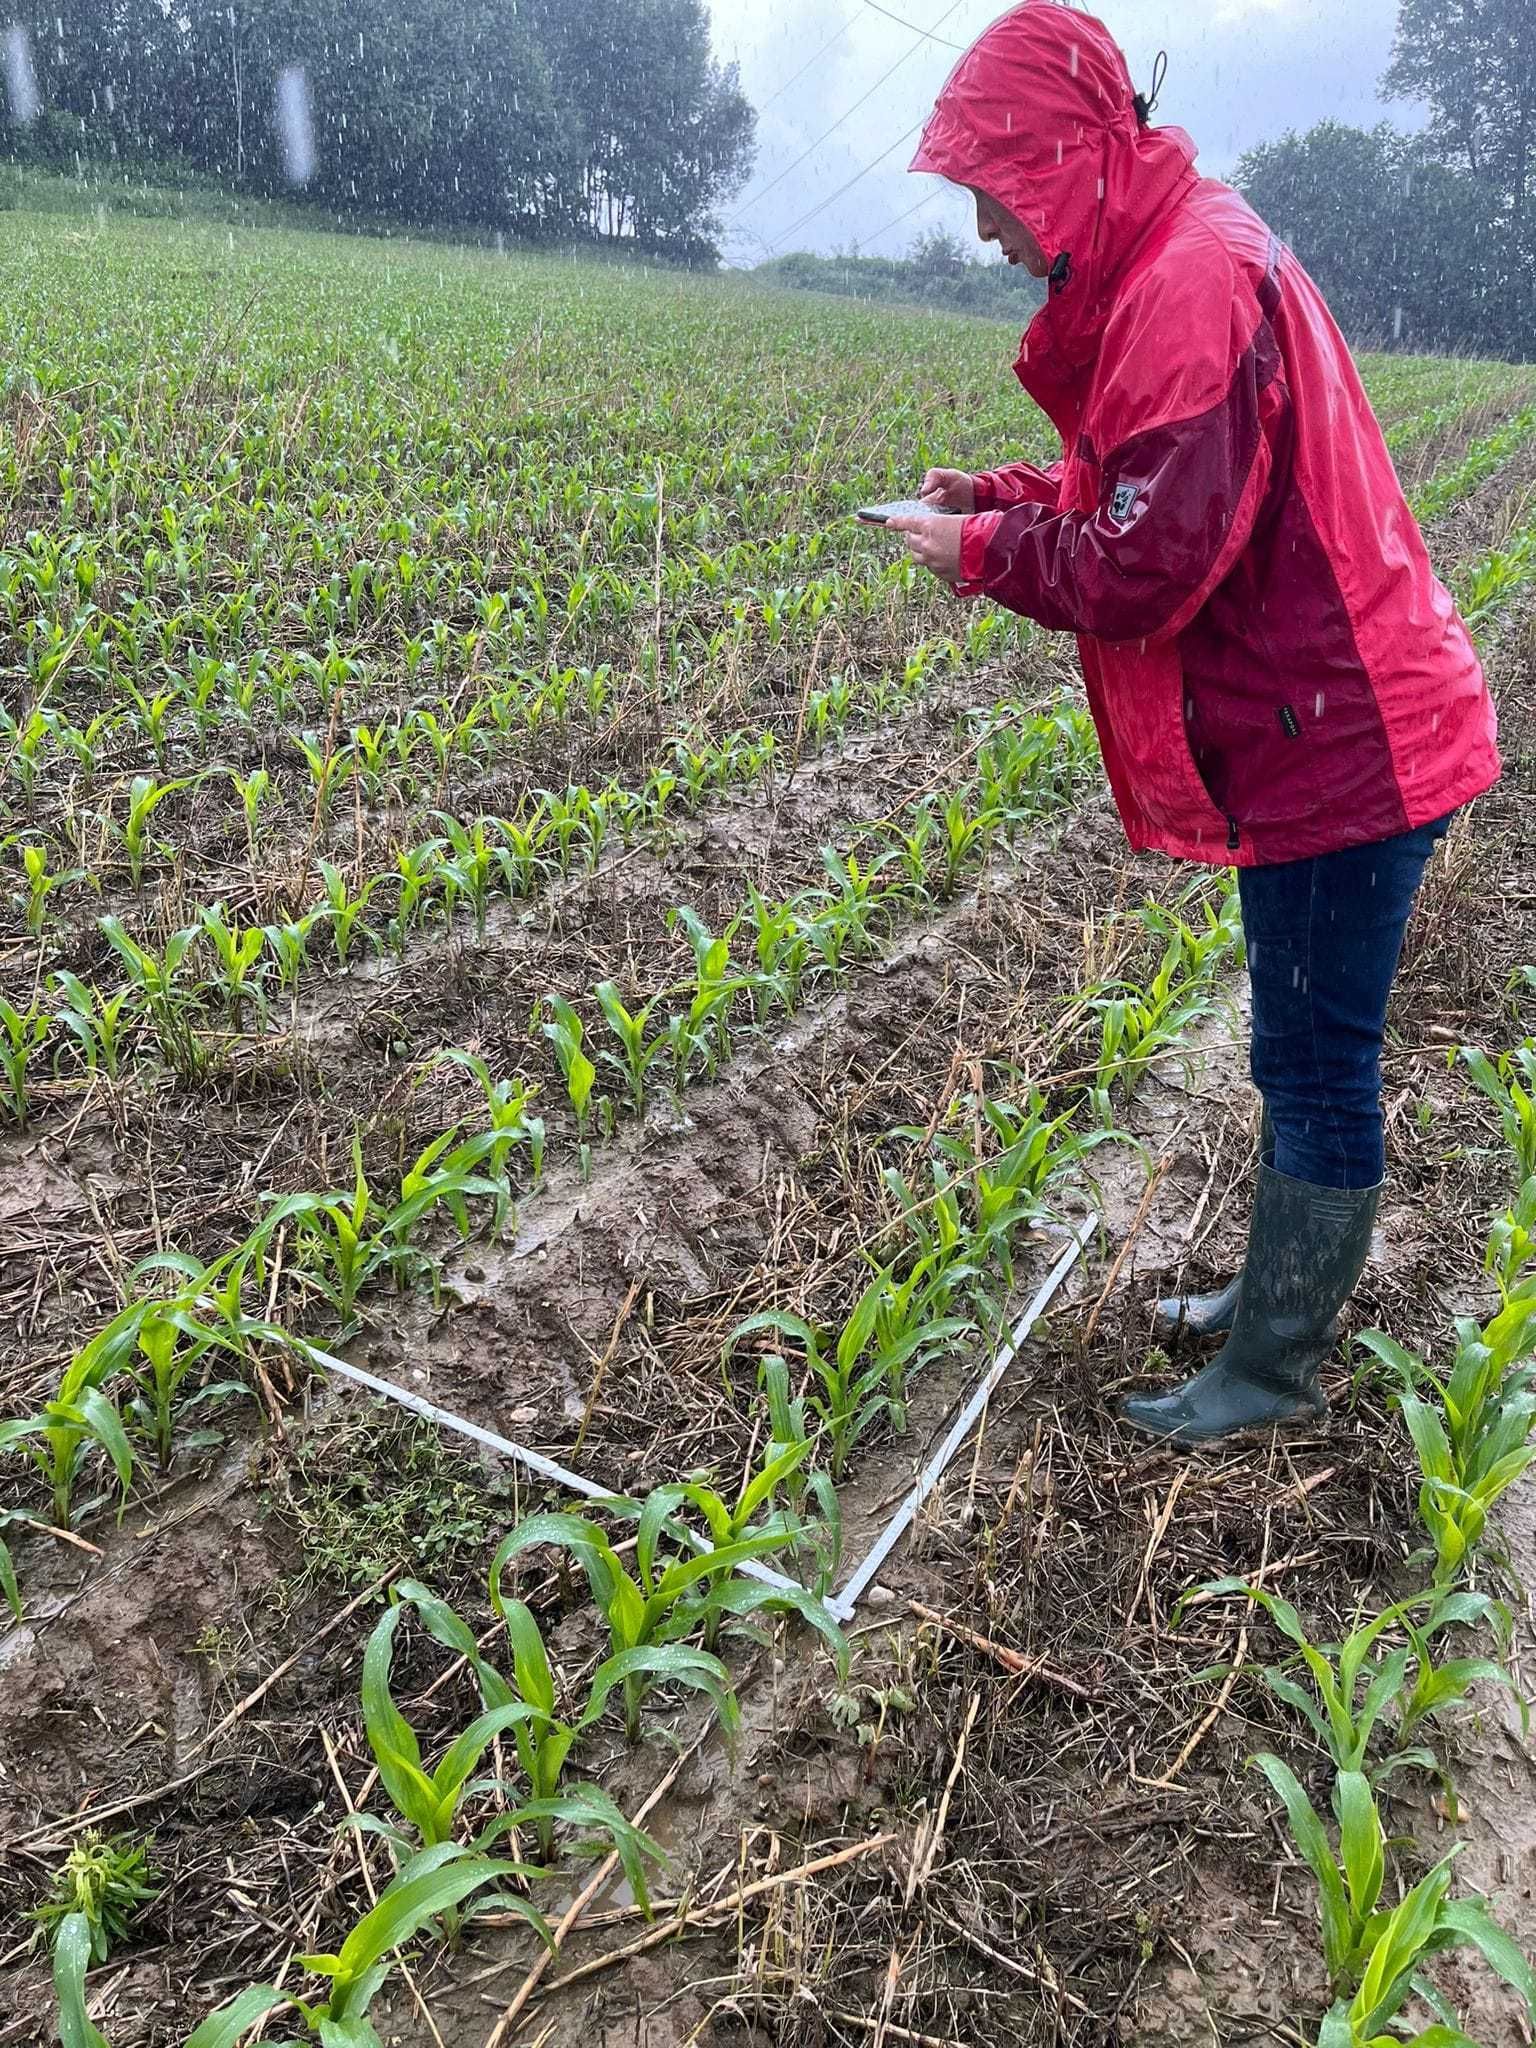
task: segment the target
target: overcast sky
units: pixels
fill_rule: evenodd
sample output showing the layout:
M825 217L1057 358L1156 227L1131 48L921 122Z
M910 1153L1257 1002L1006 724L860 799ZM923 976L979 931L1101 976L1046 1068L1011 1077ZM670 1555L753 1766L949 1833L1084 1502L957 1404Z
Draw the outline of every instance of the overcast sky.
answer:
M716 56L739 63L744 91L759 111L757 164L741 196L726 209L728 256L749 263L793 247L832 252L858 244L873 254L899 254L929 226L969 227L967 203L938 180L906 174L920 125L958 52L1002 11L999 0L879 0L883 15L870 0L710 0ZM1094 8L1125 47L1134 80L1146 90L1157 50L1167 48L1169 68L1156 119L1187 127L1199 143L1206 171L1225 176L1246 147L1328 118L1368 126L1385 117L1416 126L1415 109L1381 104L1375 90L1389 56L1398 0L1099 0Z

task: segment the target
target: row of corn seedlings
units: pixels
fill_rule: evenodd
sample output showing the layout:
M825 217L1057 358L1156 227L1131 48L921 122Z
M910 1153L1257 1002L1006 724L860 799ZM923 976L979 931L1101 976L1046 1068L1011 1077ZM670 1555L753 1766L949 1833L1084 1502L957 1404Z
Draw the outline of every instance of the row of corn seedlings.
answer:
M1455 466L1436 476L1411 495L1410 504L1416 519L1427 524L1463 501L1521 451L1536 434L1536 404L1517 412L1487 435L1473 442Z
M205 1408L247 1393L254 1345L285 1339L267 1309L279 1276L301 1317L323 1304L344 1331L355 1327L360 1297L367 1286L385 1278L399 1287L437 1278L438 1263L419 1241L428 1222L446 1213L463 1242L479 1227L498 1236L516 1216L511 1175L514 1153L526 1161L530 1183L542 1168L542 1129L511 1084L487 1085L492 1128L466 1138L454 1127L430 1143L388 1189L366 1176L360 1144L354 1143L352 1184L345 1188L269 1199L256 1227L239 1246L208 1265L174 1251L154 1255L130 1270L130 1288L148 1288L71 1356L52 1395L32 1415L0 1423L0 1452L24 1455L46 1492L52 1522L65 1531L102 1505L101 1497L80 1491L99 1452L125 1496L141 1463L166 1470L179 1447L202 1447L209 1435L181 1429ZM237 1376L208 1383L208 1366L224 1359ZM279 1266L273 1252L279 1235L287 1251ZM251 1289L263 1306L247 1305Z
M614 672L604 668L562 671L533 690L484 688L466 710L420 703L400 717L286 733L277 744L303 762L302 808L317 829L341 797L372 806L408 804L442 793L452 763L487 767L501 746L568 718L575 691L594 725L609 706ZM101 847L113 847L133 888L141 886L147 862L158 852L154 816L167 799L224 775L239 806L247 848L253 858L285 796L294 797L270 766L220 769L205 764L181 776L147 772L132 776L121 805L76 810L73 790L68 801L71 852L53 848L53 859L87 861L86 846L93 829ZM823 686L807 689L799 709L796 737L800 752L820 752L860 725L897 716L966 656L959 642L925 641L912 651L900 672L868 680L855 668L832 674ZM717 739L686 728L661 749L653 779L667 775L695 802L707 791L759 779L770 767L779 740L771 729L755 734L739 730ZM29 794L47 760L46 743L66 749L74 766L89 775L99 764L115 729L100 711L85 732L45 705L38 705L22 720L0 708L0 733L9 738L8 765ZM46 871L50 850L38 835L16 832L6 843L20 849L19 858ZM90 866L82 864L61 879L97 882ZM37 909L37 897L22 891L29 916ZM158 768L166 766L165 749L156 745Z
M497 1080L479 1058L455 1050L443 1057L466 1069L480 1089L488 1128L469 1138L446 1132L403 1174L392 1201L370 1186L356 1144L352 1188L274 1201L244 1244L208 1269L177 1268L192 1295L134 1307L71 1360L55 1397L35 1416L3 1425L0 1447L25 1447L51 1489L55 1519L67 1527L74 1517L75 1481L92 1446L106 1451L124 1487L135 1457L121 1414L104 1389L137 1351L153 1361L143 1391L153 1395L156 1450L168 1457L171 1405L195 1365L213 1350L234 1351L269 1329L244 1306L247 1279L264 1289L272 1237L281 1230L289 1240L284 1283L327 1305L345 1330L355 1323L362 1289L382 1274L404 1282L435 1270L412 1239L429 1213L448 1212L464 1239L472 1232L471 1201L486 1206L490 1231L500 1233L513 1217L510 1165L517 1153L535 1181L544 1167L545 1130L532 1106L538 1091L521 1077ZM818 971L836 975L874 950L885 919L910 898L932 834L939 834L938 891L951 890L995 836L1066 800L1084 772L1086 736L1078 718L1065 714L1022 725L1004 722L980 746L970 800L913 808L900 844L868 860L828 850L828 884L780 905L751 892L744 919L716 936L686 907L673 914L693 953L695 971L677 1008L628 1010L612 983L596 992L614 1044L595 1049L623 1084L628 1107L643 1112L652 1067L664 1056L674 1090L717 1071L732 1046L731 1009L746 994L756 1021L798 1007ZM612 1127L611 1098L595 1093L599 1068L586 1050L586 1029L571 1005L552 997L540 1007L572 1108L584 1169L593 1125ZM145 1013L169 1054L197 1027L178 1010L174 979L191 946L152 957L117 927L108 934L126 959L138 962ZM127 1013L78 985L62 985L81 1059L117 1066ZM25 1114L27 1044L46 1020L25 1020L7 1005L0 1010L7 1098L14 1114ZM748 919L753 965L747 969L732 955ZM165 1261L151 1260L136 1278L160 1274Z
M876 956L888 943L899 915L949 900L992 847L1071 802L1091 758L1092 731L1080 710L1065 705L1048 714L1011 715L1005 707L992 712L968 784L946 795L914 798L892 821L864 833L853 848L823 851L824 880L783 899L769 899L749 883L744 904L718 933L687 907L676 908L669 918L692 952L693 975L632 1008L614 982L600 984L591 994L598 1018L584 1017L564 997L545 998L541 1028L555 1054L587 1168L591 1135L613 1129L622 1108L642 1116L656 1080L666 1078L675 1099L692 1078L713 1078L731 1051L737 1016L759 1029L777 1013L790 1016L813 994L838 985L853 965ZM618 1101L597 1086L606 1069L620 1086ZM612 1044L592 1036L605 1026Z
M413 633L396 621L372 660L355 604L341 604L336 575L294 616L267 617L249 589L169 614L141 595L120 616L89 600L39 611L36 568L22 555L0 558L0 617L25 657L19 673L21 713L6 713L6 771L26 790L51 761L88 775L127 752L145 751L162 770L178 755L196 762L219 737L271 736L346 714L349 698L362 710L380 688L440 686L399 721L398 748L441 770L452 755L479 758L499 742L536 737L579 715L601 721L617 687L612 660L568 661L575 622L585 609L602 611L622 644L632 640L630 613L662 602L673 622L665 643L642 658L641 679L658 702L675 701L723 664L755 671L814 649L832 621L850 650L862 640L861 621L880 620L900 629L915 660L901 607L911 588L910 564L859 564L803 583L756 590L721 563L707 562L708 609L691 617L680 610L679 578L700 579L699 566L668 559L659 581L625 585L612 569L575 577L562 607L552 607L537 578L518 593L480 588L488 565L471 559L459 572L470 625L439 616ZM964 632L973 657L1012 637L1014 627L977 617ZM878 645L870 673L891 674L889 631ZM296 636L325 648L323 656L284 644ZM37 549L78 547L32 534ZM364 562L350 572L355 585L375 566ZM475 702L462 704L466 679L475 683ZM381 720L369 713L364 734Z
M388 1811L350 1813L344 1826L380 1842L394 1867L389 1881L333 1952L299 1956L298 1969L324 1988L306 1997L274 1984L247 1987L191 2032L185 2048L229 2048L259 2021L276 2013L299 2020L319 2041L381 2048L371 2014L389 1984L400 1948L428 1937L455 1944L478 1913L516 1916L550 1942L538 1890L559 1875L552 1862L562 1845L579 1855L616 1854L637 1903L650 1914L649 1874L667 1855L597 1784L577 1779L572 1768L583 1744L617 1702L630 1743L641 1740L646 1698L658 1689L695 1691L707 1700L729 1738L740 1725L739 1705L719 1647L758 1616L797 1615L821 1634L845 1675L849 1646L822 1601L808 1590L741 1577L741 1564L785 1554L805 1543L805 1519L775 1498L804 1453L774 1449L732 1502L697 1482L658 1489L642 1502L614 1499L610 1514L636 1522L634 1543L616 1548L600 1520L571 1514L535 1514L515 1526L495 1552L488 1593L511 1659L503 1670L465 1619L417 1580L397 1584L366 1645L359 1688L363 1727ZM580 1566L607 1636L607 1650L585 1681L570 1684L552 1663L538 1619L506 1582L513 1561L534 1547L565 1552ZM433 1763L391 1688L397 1634L408 1614L471 1672L481 1705ZM80 1896L77 1909L53 1920L53 1972L62 2048L106 2048L87 2010L87 1972L126 1930L122 1916L109 1920L105 1890ZM517 1765L509 1770L501 1740L507 1736ZM620 1553L633 1547L633 1573Z
M0 706L0 770L27 797L43 775L63 769L84 788L138 755L162 774L180 764L193 773L206 764L211 744L274 747L303 761L314 795L356 787L366 802L405 801L441 785L454 767L483 768L510 749L546 739L577 720L594 729L613 715L624 682L611 662L555 665L533 672L492 657L473 631L453 641L476 688L466 705L463 688L421 694L424 642L408 638L399 653L406 686L417 694L403 710L374 705L379 691L354 648L344 655L333 635L322 658L304 649L264 648L235 660L215 654L135 663L107 687L92 687L76 717L58 676L44 676L15 710ZM924 687L958 663L1001 651L1017 628L977 613L958 641L949 636L918 641L895 663L886 654L874 665L846 659L824 687L806 692L797 717L802 744L812 746L901 710ZM658 701L682 701L690 682L749 650L740 624L729 635L713 634L702 647L703 662L678 663ZM95 629L89 614L60 631L60 658L76 659Z
M1468 621L1485 629L1497 625L1513 601L1536 576L1536 519L1530 520L1500 545L1472 563L1459 579L1458 596Z
M295 1012L306 972L319 968L321 943L343 971L369 952L404 950L412 933L467 911L482 939L495 901L524 899L553 878L597 867L612 834L629 846L642 829L664 833L673 811L691 810L704 796L703 775L665 772L637 792L620 786L541 793L515 818L478 818L467 824L440 812L434 837L396 851L393 869L358 882L334 862L314 864L320 899L295 918L243 925L218 903L156 944L134 937L114 915L98 922L125 978L113 993L62 970L25 1010L0 997L0 1112L17 1124L28 1120L30 1084L45 1071L116 1074L129 1044L143 1041L181 1072L202 1071L216 1030L267 1021L274 990ZM718 938L684 908L671 919L695 956L693 982L630 1010L611 983L594 996L618 1044L603 1059L623 1079L625 1100L638 1114L658 1061L677 1090L698 1071L713 1075L729 1045L728 1017L738 997L750 991L756 1021L798 1007L806 991L873 953L901 908L948 899L991 844L1072 799L1092 752L1091 727L1073 706L1032 716L1001 706L976 753L976 777L964 790L914 803L862 853L827 851L825 884L774 903L749 886L747 903ZM564 1001L552 997L542 1029L555 1049L583 1146L595 1120L611 1126L615 1105L599 1091L581 1020ZM42 923L58 881L30 847L23 850L29 923ZM712 774L745 773L740 752L728 746L714 753ZM768 773L773 751L766 738L752 752L756 772ZM751 949L750 965L733 960L732 946ZM681 1011L668 1007L677 993L689 998Z
M1509 1609L1490 1587L1505 1567L1489 1530L1489 1514L1536 1458L1536 1057L1529 1042L1494 1061L1471 1047L1460 1052L1476 1085L1496 1104L1519 1191L1489 1229L1483 1266L1498 1303L1489 1319L1457 1318L1445 1367L1411 1352L1382 1330L1365 1331L1357 1342L1388 1378L1419 1464L1418 1512L1428 1544L1410 1561L1429 1567L1428 1583L1357 1626L1341 1645L1315 1643L1291 1604L1239 1579L1217 1580L1189 1599L1239 1596L1259 1604L1294 1651L1290 1662L1262 1673L1271 1691L1300 1715L1330 1761L1335 1839L1291 1768L1273 1753L1255 1759L1283 1805L1296 1849L1316 1880L1323 1950L1334 2001L1318 2038L1319 2048L1374 2048L1399 2036L1404 2009L1416 1997L1434 2017L1413 2039L1422 2048L1473 2048L1425 1967L1448 1948L1471 1948L1518 1992L1536 2018L1536 1974L1480 1898L1452 1896L1456 1847L1413 1884L1400 1879L1392 1899L1387 1783L1401 1772L1424 1771L1440 1778L1451 1813L1457 1809L1451 1775L1431 1745L1438 1721L1483 1684L1512 1692L1528 1727L1528 1708L1507 1667L1476 1640L1480 1630L1502 1654L1513 1627Z
M1387 445L1394 457L1400 457L1443 434L1448 434L1485 411L1505 394L1507 386L1470 380L1466 388L1393 420L1384 433Z

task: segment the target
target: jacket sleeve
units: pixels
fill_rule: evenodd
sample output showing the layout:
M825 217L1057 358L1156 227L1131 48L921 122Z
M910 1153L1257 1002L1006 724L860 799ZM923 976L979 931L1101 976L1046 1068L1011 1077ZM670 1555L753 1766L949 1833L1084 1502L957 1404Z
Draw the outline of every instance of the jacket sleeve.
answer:
M1056 504L1063 465L1059 461L1045 470L1026 462L1010 463L972 477L977 513L1024 503Z
M1100 410L1108 424L1095 510L1060 512L1038 502L982 512L965 521L959 591L989 598L1048 627L1109 641L1164 640L1180 634L1235 565L1251 535L1271 474L1272 450L1263 426L1264 394L1279 372L1279 350L1250 290L1244 306L1232 290L1195 298L1179 288L1161 296L1155 280L1138 288L1137 302L1113 322L1105 343L1106 396ZM1117 330L1123 357L1108 353Z

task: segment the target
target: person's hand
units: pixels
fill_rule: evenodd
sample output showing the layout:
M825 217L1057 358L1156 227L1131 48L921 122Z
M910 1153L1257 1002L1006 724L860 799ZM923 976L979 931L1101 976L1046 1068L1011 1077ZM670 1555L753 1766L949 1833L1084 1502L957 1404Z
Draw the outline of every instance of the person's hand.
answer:
M974 480L970 474L954 470L934 468L927 471L919 494L923 502L946 511L970 514L976 510Z
M931 517L912 516L893 518L887 522L887 530L901 534L905 539L910 557L916 563L952 585L960 582L963 519L938 513Z

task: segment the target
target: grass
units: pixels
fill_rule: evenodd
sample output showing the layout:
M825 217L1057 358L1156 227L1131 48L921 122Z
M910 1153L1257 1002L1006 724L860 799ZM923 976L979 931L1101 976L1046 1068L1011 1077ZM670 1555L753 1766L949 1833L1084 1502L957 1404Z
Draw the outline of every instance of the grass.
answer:
M401 1560L440 1582L451 1582L502 1535L513 1507L512 1487L432 1426L383 1407L351 1418L338 1432L304 1436L298 1443L284 1480L278 1507L297 1534L306 1579L351 1588L369 1585Z

